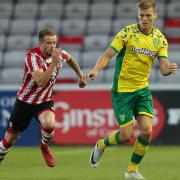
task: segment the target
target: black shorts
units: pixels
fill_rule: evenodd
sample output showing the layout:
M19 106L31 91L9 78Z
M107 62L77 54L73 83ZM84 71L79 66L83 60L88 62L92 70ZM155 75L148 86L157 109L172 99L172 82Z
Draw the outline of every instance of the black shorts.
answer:
M6 128L10 131L24 131L28 126L32 117L35 117L38 121L38 115L43 111L47 109L54 111L54 105L53 101L48 101L44 103L36 105L32 104L28 104L21 101L17 99L15 102L14 107L11 114L8 124L8 128Z

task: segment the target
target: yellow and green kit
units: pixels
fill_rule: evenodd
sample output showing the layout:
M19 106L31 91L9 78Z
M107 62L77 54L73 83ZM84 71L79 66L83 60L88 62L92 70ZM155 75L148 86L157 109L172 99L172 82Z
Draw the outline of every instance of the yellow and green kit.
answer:
M116 60L115 72L114 76L114 80L112 88L112 100L115 112L116 118L120 126L123 126L128 124L133 120L133 116L137 116L139 114L144 114L153 117L153 109L151 93L148 89L148 80L152 66L153 62L156 58L168 58L168 44L166 38L155 26L152 30L150 34L143 34L140 30L138 24L133 24L125 27L116 35L110 46L114 51L118 53Z

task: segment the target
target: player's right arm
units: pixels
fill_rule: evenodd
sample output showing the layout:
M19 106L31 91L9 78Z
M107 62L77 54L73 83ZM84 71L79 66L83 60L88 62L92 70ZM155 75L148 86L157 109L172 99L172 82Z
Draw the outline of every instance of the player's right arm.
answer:
M97 61L95 66L89 74L88 77L93 80L97 77L100 71L106 67L109 62L116 53L112 48L107 48L99 58Z
M61 50L59 49L55 49L52 54L52 62L49 67L48 67L46 71L43 71L43 69L40 65L40 67L35 69L31 74L32 74L32 76L36 82L39 86L45 86L49 81L51 77L54 70L54 69L60 60L60 56Z
M116 53L120 52L123 47L125 46L128 40L129 36L127 32L129 31L128 27L125 27L116 35L111 44L109 48L107 48L97 61L95 66L92 71L88 74L88 77L93 80L97 77L100 71L106 67L109 62Z

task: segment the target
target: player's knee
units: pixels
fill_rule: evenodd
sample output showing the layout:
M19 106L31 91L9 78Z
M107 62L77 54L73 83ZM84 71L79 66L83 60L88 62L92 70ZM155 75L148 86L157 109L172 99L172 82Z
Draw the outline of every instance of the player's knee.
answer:
M141 135L144 139L149 140L150 140L152 133L152 128L146 128L141 131Z
M55 124L55 120L52 118L46 117L42 123L41 125L45 128L54 128Z
M133 135L133 133L131 132L126 133L128 132L123 132L125 133L121 133L121 141L127 143L125 142L129 142L131 139Z
M39 120L41 124L42 127L47 128L53 128L55 124L55 117L54 113L53 113L49 111L45 111L39 115Z

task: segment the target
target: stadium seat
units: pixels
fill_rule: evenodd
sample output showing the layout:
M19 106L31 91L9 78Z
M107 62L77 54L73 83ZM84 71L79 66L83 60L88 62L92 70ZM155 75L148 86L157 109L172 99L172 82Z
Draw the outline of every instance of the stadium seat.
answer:
M82 49L83 45L84 38L82 37L84 36L79 35L81 36L76 35L78 36L74 35L75 36L70 35L72 36L66 35L60 35L59 42L59 46L62 48L70 50L78 50Z
M133 18L137 16L137 10L134 6L136 5L133 3L125 2L127 3L121 3L117 4L115 11L116 17L117 18L127 18L125 19L129 18Z
M97 2L91 4L90 8L90 12L89 13L91 14L89 14L91 18L111 18L113 15L114 9L113 11L114 6L113 2L109 1L111 2L106 3L108 2L101 3Z
M89 36L85 36L84 45L85 50L93 51L94 50L101 50L99 51L105 50L106 46L107 48L108 41L108 37L109 39L108 35L87 35Z
M1 50L0 52L0 67L2 67L3 63L3 54Z
M6 48L9 50L26 50L30 47L31 37L30 35L10 35L12 36L8 36L7 39L7 43Z
M51 19L47 18L49 19L41 19L37 20L37 32L35 33L38 33L41 29L46 28L51 28L55 30L57 34L59 34L61 25L61 21L60 20L56 18L57 19Z
M83 68L93 68L96 63L96 62L102 53L102 51L84 51L82 54L82 64Z
M171 18L169 19L165 19L164 22L164 28L165 28L164 30L168 38L169 37L180 37L180 18L176 19Z
M9 32L9 24L10 20L8 19L7 19L3 18L5 19L0 19L0 34L4 35L5 34Z
M5 35L0 35L0 53L3 49L4 51L5 46L5 42L6 38Z
M71 69L70 67L68 68L62 68L57 76L57 83L73 83L77 82L78 75L77 77L76 73L72 70L74 69Z
M149 79L149 82L157 82L158 78L157 79L159 69L156 67L152 67Z
M164 29L164 33L165 33L167 37L178 36L176 37L180 36L180 27L165 27Z
M103 34L108 35L111 31L111 20L109 19L97 19L93 18L95 19L90 19L87 23L86 33L89 34L95 34L93 35L99 34Z
M107 66L107 68L115 68L116 60L116 54L109 62Z
M31 36L31 39L30 48L33 48L38 46L38 38L36 34L35 36Z
M109 2L113 3L117 0L110 0L112 1L106 0L91 0L91 2L96 3L109 3Z
M52 3L64 3L65 0L51 0L51 2ZM48 0L42 0L42 3L49 3L50 1Z
M75 3L73 2L78 3L86 2L87 3L91 1L92 0L67 0L68 3L73 3L71 2Z
M18 3L27 2L33 3L31 2L35 3L39 3L40 0L17 0Z
M137 22L137 12L136 7L138 0L72 0L0 0L0 66L1 70L0 79L7 83L8 83L8 79L4 79L4 72L7 68L10 75L14 78L10 78L9 82L15 83L20 80L15 80L16 75L12 76L12 72L15 67L23 67L23 63L26 50L30 47L38 47L38 38L37 34L39 30L45 27L53 28L60 35L60 43L57 47L61 47L77 59L80 65L84 70L89 72L94 66L102 52L111 42L116 34L125 26ZM156 0L158 13L158 18L155 22L155 26L159 28L166 36L169 43L169 60L180 65L179 53L180 47L180 0ZM153 64L150 80L148 81L157 83L161 82L166 83L171 80L176 83L180 79L179 75L171 77L164 77L159 75L159 61L156 59ZM91 83L98 83L102 82L112 83L114 72L114 68L116 61L116 55L110 61L106 69L99 74L98 79ZM58 78L58 82L77 82L77 76L72 72L67 63L65 63L63 69ZM61 79L63 72L63 70L66 77ZM70 78L68 77L68 73L70 73ZM3 74L3 79L1 74Z
M179 18L180 16L180 2L170 2L172 3L168 3L167 8L167 17L170 18Z
M104 70L105 82L108 83L113 83L114 74L115 70L115 68L108 68Z
M133 18L131 18L125 19L127 18L123 19L118 19L120 18L116 19L112 22L112 34L114 35L118 33L118 32L122 30L122 28L123 28L127 25L137 23L137 19Z
M157 57L154 61L152 66L154 67L152 68L159 68L159 61Z
M162 19L157 19L155 22L154 26L158 28L159 30L164 31L164 20Z
M156 0L157 3L164 3L168 0ZM136 3L134 4L138 3L138 0L128 0L129 1L127 2ZM127 0L116 0L121 3L126 3L127 1Z
M67 3L65 7L65 17L68 18L86 18L88 13L88 4L86 3Z
M51 3L53 2L48 2L46 3L42 3L40 6L40 15L39 13L40 18L44 19L46 18L50 19L51 18L58 19L56 18L61 18L63 13L63 7L62 3L55 2Z
M11 3L12 4L14 0L1 0L1 3Z
M131 0L117 0L118 3L127 3L125 2L129 3L133 3L136 2L137 4L137 1Z
M83 35L85 30L85 19L66 19L62 21L62 34L65 35Z
M166 0L156 0L157 3L166 3L168 1Z
M33 19L15 19L11 21L10 32L10 34L20 34L29 35L33 33L35 29L35 20Z
M2 2L0 2L0 18L2 19L3 18L7 19L11 17L13 8L12 5L12 3Z
M38 5L37 3L25 2L27 3L21 2L23 3L17 3L15 7L15 11L14 14L16 18L35 18L37 15L38 9Z
M66 51L74 58L75 58L79 65L81 66L82 62L81 64L81 55L80 51L70 50L72 51ZM64 63L63 68L70 68L68 64L69 63Z
M157 10L157 14L158 18L164 18L166 10L165 3L161 2L163 3L158 3L156 4Z
M179 0L167 0L171 3L172 2L179 2Z
M180 49L180 44L169 44L168 48L169 46L169 51L179 51Z
M6 69L2 69L0 82L6 84L15 84L17 85L21 83L23 78L23 72L24 72L23 68L4 68Z
M179 65L177 66L180 66L180 55L179 51L169 51L169 59L171 62L175 62Z
M158 82L170 84L171 83L179 83L180 75L180 71L176 71L178 72L174 75L166 76L162 76L160 73L160 71L158 71Z
M6 51L4 54L4 67L8 68L11 67L23 67L24 65L26 53L26 51L17 51L11 50L13 51Z

